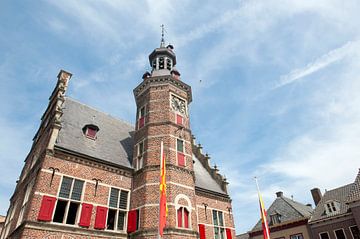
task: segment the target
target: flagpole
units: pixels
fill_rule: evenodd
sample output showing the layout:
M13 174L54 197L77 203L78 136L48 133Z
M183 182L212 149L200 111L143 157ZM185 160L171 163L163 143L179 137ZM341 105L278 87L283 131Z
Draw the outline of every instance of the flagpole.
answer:
M264 235L264 239L270 239L270 233L267 221L265 207L263 202L262 197L260 193L260 189L258 183L257 177L255 176L254 178L256 183L258 195L260 206L262 222L263 226L263 230L265 234ZM266 238L265 236L266 234Z
M163 141L161 141L160 154L160 177L162 176L163 158ZM159 208L158 223L159 227L158 225L158 239L161 239L160 232L160 209L161 205L160 204L161 196L160 194L159 201ZM161 182L160 183L161 185Z

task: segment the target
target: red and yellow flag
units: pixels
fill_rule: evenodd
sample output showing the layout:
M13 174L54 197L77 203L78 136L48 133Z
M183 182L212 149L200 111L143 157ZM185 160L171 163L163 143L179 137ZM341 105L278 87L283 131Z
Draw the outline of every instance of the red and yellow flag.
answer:
M257 186L258 192L259 201L260 207L261 217L263 233L263 238L266 239L270 239L270 232L267 219L267 214L262 197L260 193L259 187L257 181L257 179L255 178Z
M161 155L160 174L160 191L159 220L159 234L162 238L163 234L163 231L165 227L166 223L166 219L168 211L166 200L166 170L165 157L163 149L163 142L161 142Z

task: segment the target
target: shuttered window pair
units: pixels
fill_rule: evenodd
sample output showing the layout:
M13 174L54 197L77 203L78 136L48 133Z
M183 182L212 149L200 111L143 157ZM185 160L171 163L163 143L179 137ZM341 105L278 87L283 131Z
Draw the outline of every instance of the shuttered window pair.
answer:
M72 225L76 223L77 219L80 215L79 216L80 203L83 189L84 181L64 176L61 185L59 193L58 198L47 196L43 196L42 202L40 210L38 217L38 220L43 221L51 221L59 223L64 223ZM86 225L84 218L79 218L83 225ZM88 215L83 211L81 216ZM53 211L55 207L55 212ZM84 210L84 204L83 207Z
M184 150L185 152L184 145L184 141L180 139L177 139L177 146L176 144L177 150L177 156L178 166L185 166L185 157Z
M189 228L189 211L184 207L180 207L177 211L177 223L178 227L187 228Z

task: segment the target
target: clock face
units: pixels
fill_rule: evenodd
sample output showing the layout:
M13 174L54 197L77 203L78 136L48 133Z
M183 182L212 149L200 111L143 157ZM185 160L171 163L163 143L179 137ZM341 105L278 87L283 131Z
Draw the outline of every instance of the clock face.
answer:
M177 97L172 95L171 100L171 105L172 109L182 114L186 114L186 102L183 100Z

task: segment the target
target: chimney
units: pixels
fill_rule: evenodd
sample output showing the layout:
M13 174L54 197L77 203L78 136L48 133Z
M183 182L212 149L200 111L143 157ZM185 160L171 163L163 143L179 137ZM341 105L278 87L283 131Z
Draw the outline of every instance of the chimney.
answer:
M312 191L311 192L315 205L316 206L317 206L322 197L322 196L321 192L319 188L314 188L310 190Z
M276 193L277 198L278 197L282 197L283 196L283 192L281 191L277 192Z

